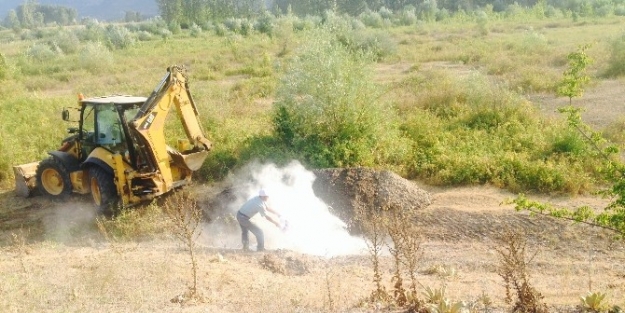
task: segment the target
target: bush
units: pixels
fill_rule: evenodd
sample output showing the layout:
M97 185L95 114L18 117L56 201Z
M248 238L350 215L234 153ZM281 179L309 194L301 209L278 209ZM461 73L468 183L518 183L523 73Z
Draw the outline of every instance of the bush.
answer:
M139 31L136 35L137 39L140 41L149 41L153 39L153 37L152 33L145 31Z
M88 43L83 47L79 53L78 66L92 73L96 73L105 68L110 67L113 63L114 59L112 54L107 47L102 44L98 42L96 43Z
M180 23L179 23L175 21L171 21L168 26L168 30L173 34L177 34L181 33L182 29Z
M368 54L373 57L375 61L380 61L395 54L397 49L395 42L382 32L359 31L352 31L342 36L342 34L338 34L341 41L347 48L356 53L363 53Z
M230 31L236 33L240 33L241 31L241 24L242 20L237 18L227 18L223 23L224 26Z
M80 41L78 37L75 33L68 31L62 31L55 36L54 36L51 43L57 46L66 54L71 54L76 53L79 49L80 45Z
M410 8L405 8L400 14L399 19L398 21L400 25L408 26L416 24L417 21L416 10L414 7L408 7Z
M362 13L361 13L359 17L361 21L365 25L369 27L376 28L381 28L385 25L383 19L379 13L372 11L368 10Z
M28 48L26 52L26 55L29 59L40 62L48 62L52 61L58 57L63 52L59 50L61 49L56 49L56 47L52 47L47 44L36 43Z
M322 21L320 16L307 16L304 18L298 18L293 21L293 28L295 31L299 31L310 30L316 27L321 24Z
M200 36L202 32L202 28L196 24L195 23L191 25L190 29L190 33L192 37L196 37L196 38Z
M106 29L106 34L107 42L111 49L123 49L127 48L131 46L135 43L135 39L130 31L124 27L113 25L108 25Z
M380 97L380 92L369 78L368 59L351 53L336 41L327 28L309 32L309 39L301 52L296 56L282 80L278 90L274 116L274 125L277 135L291 150L300 152L312 165L320 167L351 166L371 166L391 161L403 142L394 123L397 118Z
M2 80L8 76L9 72L9 70L8 65L4 56L1 52L0 55L0 80Z
M625 33L619 37L613 40L610 46L610 57L607 68L604 74L609 77L614 77L623 76L625 73Z
M85 22L85 29L79 33L79 38L80 36L81 41L90 41L97 42L104 41L106 37L106 29L102 25L98 23L98 20L90 19Z
M571 135L569 128L558 124L553 125L541 120L533 107L524 101L522 97L511 92L504 87L491 85L485 77L454 78L439 72L431 72L404 82L419 95L410 104L425 109L421 111L410 108L403 115L405 122L403 129L413 142L413 153L407 169L410 177L421 179L436 185L479 184L488 183L514 191L531 190L543 192L562 192L577 193L588 189L592 182L588 172L594 161L586 152L589 148L575 134Z
M259 17L254 26L254 29L259 32L262 33L272 36L275 26L275 18L271 13L267 11L263 11L262 15Z

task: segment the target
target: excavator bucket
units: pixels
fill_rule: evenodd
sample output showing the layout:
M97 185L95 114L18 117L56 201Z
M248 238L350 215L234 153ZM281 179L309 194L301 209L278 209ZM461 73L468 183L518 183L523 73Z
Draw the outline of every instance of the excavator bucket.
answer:
M208 155L208 151L188 152L182 153L174 149L168 148L168 152L175 164L180 165L178 166L184 167L192 171L196 171L200 169L204 161Z
M20 196L25 197L29 197L36 186L36 170L39 162L34 162L26 164L14 166L13 168L15 179L15 193Z

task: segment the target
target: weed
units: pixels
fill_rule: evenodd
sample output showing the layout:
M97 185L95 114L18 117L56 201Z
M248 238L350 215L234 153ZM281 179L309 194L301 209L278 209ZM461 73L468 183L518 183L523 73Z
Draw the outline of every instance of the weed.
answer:
M194 299L200 296L197 289L198 271L198 266L196 254L196 240L200 234L200 226L202 219L202 210L198 207L197 202L193 196L183 192L175 192L166 199L163 210L169 218L171 222L171 229L175 237L184 244L190 257L192 273L192 284L189 288L186 298Z
M405 248L403 236L400 235L401 231L397 228L394 228L401 222L394 215L387 227L388 233L392 241L392 245L389 245L389 250L394 260L394 272L391 280L393 283L393 297L394 301L398 306L402 307L407 304L407 300L406 291L403 285L402 268L402 254Z
M423 293L426 303L435 304L435 303L439 303L446 299L445 292L446 294L446 287L444 286L437 288L434 289L428 286Z
M461 313L465 312L464 304L460 301L456 302L453 302L447 299L443 299L443 300L435 304L430 304L426 305L426 310L430 313Z
M377 211L369 212L365 212L362 208L357 213L357 219L361 222L365 238L365 239L372 264L373 274L373 280L375 288L368 300L371 303L387 303L391 298L382 284L382 274L380 268L380 260L384 239L383 218Z
M585 312L591 312L596 313L605 311L607 306L604 302L606 295L605 293L595 292L593 293L588 293L587 295L580 297L582 309Z
M526 252L527 240L520 233L508 230L501 235L500 239L499 246L495 248L499 258L499 266L496 273L504 280L506 293L506 302L511 303L514 297L513 312L526 313L544 313L548 312L546 305L540 302L543 297L541 293L531 286L529 279L529 265L536 253L528 257Z

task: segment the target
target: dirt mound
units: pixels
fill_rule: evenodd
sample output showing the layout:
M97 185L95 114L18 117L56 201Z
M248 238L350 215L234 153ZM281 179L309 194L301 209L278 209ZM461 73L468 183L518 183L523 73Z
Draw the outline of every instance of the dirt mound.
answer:
M277 251L279 252L266 254L260 261L262 267L274 273L282 274L288 276L301 276L309 273L310 261L304 256L286 251Z
M317 178L313 185L315 194L331 207L332 212L345 221L351 221L357 210L380 210L397 209L415 212L430 205L431 201L429 193L418 187L415 183L405 179L390 171L381 171L365 168L333 168L331 169L322 169L313 171Z

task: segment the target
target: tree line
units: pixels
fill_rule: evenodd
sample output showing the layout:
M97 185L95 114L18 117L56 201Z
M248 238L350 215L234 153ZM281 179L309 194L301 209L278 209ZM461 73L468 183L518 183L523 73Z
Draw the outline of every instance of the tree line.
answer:
M176 21L182 24L191 23L200 23L207 20L216 20L233 17L242 18L250 17L269 12L275 15L294 14L302 17L308 15L323 16L326 11L331 11L356 16L368 11L378 11L383 10L397 13L406 10L411 10L419 12L432 12L445 11L451 14L461 11L470 12L485 10L496 12L503 12L510 11L520 8L525 9L537 7L547 12L559 10L566 15L591 16L625 15L625 0L233 0L156 0L158 5L161 17L168 22Z
M509 12L519 9L537 8L544 11L546 16L559 10L566 15L581 16L592 16L625 15L625 0L154 0L158 6L160 17L168 23L175 22L182 25L201 24L207 21L222 20L228 18L249 18L268 13L275 15L292 14L303 17L308 15L322 16L328 11L357 16L369 11L398 13L404 11L417 12L419 16L442 16L459 12L467 13L480 11ZM24 4L9 12L3 23L4 27L15 29L30 29L50 25L71 25L77 23L77 12L74 8L57 5L38 4L36 0L27 0ZM126 12L124 22L135 22L143 20L140 12Z
M46 26L47 25L55 24L63 26L75 24L77 17L77 10L73 8L57 5L38 4L35 0L27 0L24 4L19 6L14 10L10 10L3 23L5 27L16 29L28 29Z

